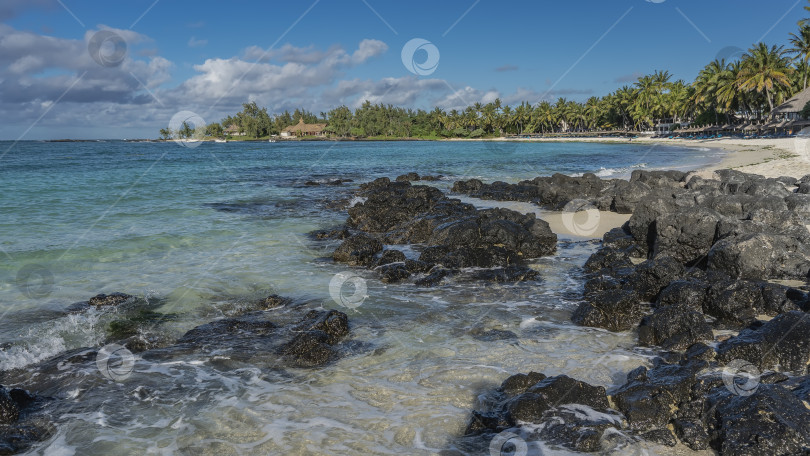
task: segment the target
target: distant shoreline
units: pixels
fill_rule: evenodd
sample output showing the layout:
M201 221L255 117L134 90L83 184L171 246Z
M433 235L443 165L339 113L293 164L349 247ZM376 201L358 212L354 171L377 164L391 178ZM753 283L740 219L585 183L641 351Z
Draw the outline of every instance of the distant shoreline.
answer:
M535 142L560 143L640 144L659 145L696 148L701 147L723 150L727 155L717 164L702 168L702 171L712 171L718 169L731 168L768 177L789 176L799 178L810 174L810 138L739 139L729 138L698 140L638 137L633 139L614 137L552 138L501 138L459 138L437 139L404 138L380 139L332 139L328 138L278 139L278 143L289 142L390 142L394 141L469 142ZM58 139L56 140L39 140L46 142L87 142L110 141L145 142L170 142L174 140L140 139ZM228 142L268 142L268 139L235 139ZM200 141L214 143L215 140L206 140Z

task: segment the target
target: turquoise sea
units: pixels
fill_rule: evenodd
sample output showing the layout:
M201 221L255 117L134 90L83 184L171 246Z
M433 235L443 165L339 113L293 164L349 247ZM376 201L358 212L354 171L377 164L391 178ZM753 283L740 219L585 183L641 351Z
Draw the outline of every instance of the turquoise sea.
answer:
M212 369L192 358L162 362L138 359L128 382L103 384L87 394L65 389L53 417L56 433L34 451L50 454L241 454L432 454L455 445L481 392L495 386L512 373L534 370L553 375L562 373L608 387L621 383L625 372L648 360L651 354L635 349L632 335L577 327L568 321L583 286L579 268L598 244L592 240L561 237L557 255L533 262L541 277L536 283L496 287L490 284L452 283L433 289L380 283L368 270L351 271L367 278L368 299L356 310L342 308L330 298L329 280L347 268L328 259L335 244L313 241L306 233L340 224L357 185L383 176L393 177L409 172L445 176L433 184L447 192L456 180L474 178L512 182L557 172L572 175L594 172L603 177L626 177L635 169L693 169L719 161L719 153L705 149L626 144L447 142L342 142L204 143L192 148L173 143L107 141L89 142L0 142L0 371L23 369L67 350L102 345L115 310L65 311L71 304L98 294L118 291L160 301L155 311L173 316L157 330L168 341L193 327L224 316L235 315L262 297L274 293L348 312L354 338L375 349L346 357L322 369L293 371L279 377L248 369L230 373ZM518 335L515 341L487 341L471 336L477 328L508 330ZM337 178L354 182L328 186ZM143 400L144 387L155 400Z

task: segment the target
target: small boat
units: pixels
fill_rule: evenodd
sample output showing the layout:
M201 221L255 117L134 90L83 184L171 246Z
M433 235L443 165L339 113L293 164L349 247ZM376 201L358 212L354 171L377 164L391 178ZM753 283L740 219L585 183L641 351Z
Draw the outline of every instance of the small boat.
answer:
M227 143L227 140L223 139L215 139L214 142L219 143Z
M277 142L277 140L273 139L269 139L268 142L273 143Z

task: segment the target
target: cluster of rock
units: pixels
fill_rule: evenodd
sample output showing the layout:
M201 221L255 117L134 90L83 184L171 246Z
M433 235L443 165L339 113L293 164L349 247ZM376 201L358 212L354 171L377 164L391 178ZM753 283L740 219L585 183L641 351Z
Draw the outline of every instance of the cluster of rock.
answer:
M663 444L675 445L678 440L695 450L711 448L724 454L804 454L810 450L810 415L807 408L810 354L810 298L805 288L773 283L777 279L807 282L810 266L810 177L769 179L732 170L721 170L711 180L675 171L635 171L629 181L602 180L592 174L579 177L556 175L512 185L498 182L488 185L475 180L455 183L453 190L481 198L533 202L543 207L560 209L573 200L583 200L600 209L633 214L625 225L606 234L599 250L583 266L587 275L583 300L572 316L574 323L617 331L638 330L639 344L667 349L650 370L643 366L629 374L627 382L605 398L601 391L566 378L571 385L564 398L545 393L550 383L563 382L560 378L546 379L539 374L512 377L501 387L498 406L486 413L475 412L468 432L496 432L525 423L539 424L536 437L579 451L604 450L605 429L610 428ZM724 381L717 369L731 370L741 362L756 371L772 371L755 378L755 391L742 391ZM567 426L555 425L571 406L576 403L602 412L596 421L569 414L561 419ZM712 348L703 343L714 343L714 330L740 331ZM510 383L526 384L523 390L510 393Z
M624 226L605 235L602 247L585 263L585 269L591 276L585 286L585 300L572 316L575 323L618 331L639 328L639 339L642 344L681 350L701 340L713 340L712 329L742 329L758 324L762 316L773 317L790 311L810 311L810 298L805 290L771 282L776 279L807 280L810 273L810 233L806 227L810 197L790 191L784 182L729 170L718 171L718 179L709 180L693 177L688 182L672 181L684 185L647 196L639 202L631 218Z
M159 341L149 337L150 329L172 319L171 315L154 313L149 301L122 293L98 295L68 307L69 312L82 312L90 308L107 308L119 318L110 322L106 344L116 344L124 347L144 360L173 360L191 356L217 369L230 371L246 367L256 367L277 370L288 368L314 368L324 366L355 350L362 349L358 342L347 340L350 330L347 314L334 310L315 309L306 311L301 317L301 309L290 299L272 295L252 305L255 310L242 312L238 315L213 321L193 328L175 341ZM69 405L57 399L66 391L88 391L112 381L97 364L99 348L80 348L67 351L45 361L16 370L0 371L0 378L4 383L23 384L37 396L18 388L7 389L0 384L0 454L16 454L49 437L54 431L48 411L56 406L69 411ZM264 310L286 307L287 312L270 312Z
M806 406L810 391L810 376L791 378L779 373L768 373L752 379L726 371L717 371L719 354L706 345L696 344L683 355L672 354L654 359L652 368L640 367L629 373L624 384L608 394L603 387L595 386L564 376L547 377L541 373L517 374L509 378L486 399L493 404L486 410L474 412L466 431L467 435L493 435L522 427L532 430L522 438L526 441L541 440L547 444L582 452L602 452L623 447L628 454L638 440L673 446L680 442L694 450L712 449L724 455L805 455L810 447L810 411ZM750 382L753 386L742 392L737 390Z
M635 170L630 180L618 179L604 180L592 173L587 173L580 177L573 177L557 173L549 177L539 177L514 184L497 181L491 184L486 184L477 179L455 182L451 191L482 199L502 201L515 201L532 202L542 207L554 210L563 209L569 202L577 200L587 202L601 210L627 214L633 213L637 204L643 199L664 189L680 187L678 183L686 177L686 173L678 171L649 171Z
M49 437L53 432L53 427L46 422L37 418L35 413L43 399L35 396L22 389L16 388L8 389L0 384L0 455L7 455L20 453L30 448L33 444Z
M482 278L511 281L522 280L536 276L536 272L526 266L526 260L555 253L557 239L546 222L538 219L533 214L527 215L504 209L479 210L456 199L447 198L439 189L424 185L413 185L405 178L392 183L388 178L381 178L361 186L359 195L366 200L350 208L345 229L335 231L331 235L345 240L334 252L333 260L351 265L369 267L379 272L381 280L385 282L398 282L416 275L417 285L433 285L447 275L463 268L487 268L491 270L479 274ZM384 245L419 244L423 246L418 259L407 259L400 250L384 249Z

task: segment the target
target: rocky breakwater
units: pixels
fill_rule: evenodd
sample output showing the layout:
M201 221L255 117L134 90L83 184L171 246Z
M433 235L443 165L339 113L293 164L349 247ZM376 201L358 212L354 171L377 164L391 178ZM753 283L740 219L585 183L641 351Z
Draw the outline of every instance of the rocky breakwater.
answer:
M458 274L469 268L477 268L471 278L501 281L518 281L534 278L538 273L527 266L527 260L555 253L557 239L546 222L538 219L533 214L527 215L504 209L478 210L473 206L445 196L439 189L424 185L414 185L402 178L393 183L387 178L382 178L360 186L359 195L365 200L349 209L346 226L328 235L344 239L333 255L334 260L346 264L371 268L378 272L383 282L398 282L411 279L418 285L425 286L435 285L448 275ZM419 252L418 258L409 258L401 251L384 245L415 245Z
M520 433L518 443L537 439L578 451L604 451L613 446L616 435L663 444L672 446L680 442L695 450L712 449L724 455L789 455L810 453L810 377L807 372L810 359L810 299L806 290L810 265L810 197L802 187L810 178L798 180L789 178L771 179L724 169L708 179L677 172L634 172L629 182L602 181L590 174L577 179L559 175L513 184L457 182L454 189L480 197L532 201L544 207L560 208L578 197L604 210L632 210L632 218L623 226L606 234L599 250L583 265L588 276L581 305L572 314L573 323L616 331L637 331L639 344L660 350L651 366L641 366L628 374L626 383L607 391L570 379L548 378L536 373L511 377L498 389L486 410L474 413L467 433L483 433L495 438L510 430ZM559 382L571 383L561 392L548 387ZM592 413L571 415L577 407L587 407Z

